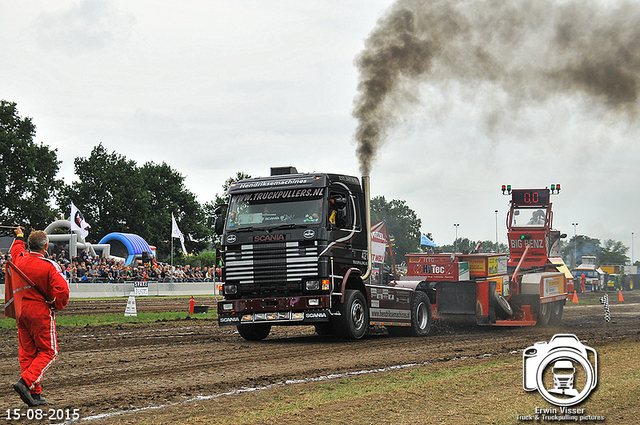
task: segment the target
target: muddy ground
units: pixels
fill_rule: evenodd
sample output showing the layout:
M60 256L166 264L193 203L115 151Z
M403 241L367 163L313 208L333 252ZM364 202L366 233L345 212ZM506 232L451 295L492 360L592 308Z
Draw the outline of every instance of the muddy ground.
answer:
M455 358L502 354L520 351L538 341L547 341L556 333L574 333L588 346L596 347L620 340L640 341L640 291L624 292L624 302L619 302L617 293L610 293L612 322L605 325L603 308L600 304L586 305L567 304L561 325L557 327L532 327L520 328L463 326L434 322L431 335L422 339L390 337L383 328L373 328L361 341L342 341L317 336L312 327L275 327L265 342L245 342L232 327L219 327L211 316L203 315L193 318L186 313L188 300L184 298L137 298L137 312L166 311L185 311L185 319L152 323L77 327L58 327L60 354L58 360L48 371L43 382L44 393L54 409L78 409L82 418L90 418L94 424L103 421L99 415L130 410L129 421L137 409L174 403L191 399L199 395L208 396L248 387L252 388L285 381L413 363L446 362ZM25 408L10 386L19 378L17 331L0 329L0 374L4 383L0 388L0 414L14 408ZM127 299L71 301L68 307L57 315L124 313ZM214 299L200 298L197 303L215 306ZM581 294L580 299L599 298L601 294Z

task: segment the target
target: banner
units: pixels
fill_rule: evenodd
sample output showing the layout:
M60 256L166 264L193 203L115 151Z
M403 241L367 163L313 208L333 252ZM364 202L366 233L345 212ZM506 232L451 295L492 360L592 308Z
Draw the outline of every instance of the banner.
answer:
M172 228L171 235L172 237L176 237L180 239L183 252L186 255L188 255L184 244L184 236L180 230L179 229L175 220L173 213L172 214Z
M437 245L426 236L427 235L421 234L421 245L425 246L436 247Z
M385 251L387 239L386 227L384 222L380 222L372 226L371 231L371 259L372 263L383 263L385 259Z
M80 230L80 235L83 240L88 236L88 230L90 226L85 220L82 214L73 203L71 203L70 226L70 230Z

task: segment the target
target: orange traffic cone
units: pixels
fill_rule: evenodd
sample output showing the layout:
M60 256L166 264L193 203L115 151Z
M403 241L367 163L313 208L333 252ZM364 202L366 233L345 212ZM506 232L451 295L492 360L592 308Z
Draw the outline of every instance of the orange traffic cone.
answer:
M574 293L572 302L575 303L579 303L577 295L577 291L574 290Z
M619 300L620 302L624 302L623 295L622 296L622 292L623 291L619 290Z

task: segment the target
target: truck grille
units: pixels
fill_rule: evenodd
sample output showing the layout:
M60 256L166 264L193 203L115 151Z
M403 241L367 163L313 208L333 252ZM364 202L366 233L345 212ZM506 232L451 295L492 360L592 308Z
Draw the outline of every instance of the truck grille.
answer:
M248 244L235 247L226 247L225 258L225 283L238 283L238 293L239 297L258 296L297 296L302 295L303 285L303 279L318 276L318 250L317 241L270 243L260 244Z

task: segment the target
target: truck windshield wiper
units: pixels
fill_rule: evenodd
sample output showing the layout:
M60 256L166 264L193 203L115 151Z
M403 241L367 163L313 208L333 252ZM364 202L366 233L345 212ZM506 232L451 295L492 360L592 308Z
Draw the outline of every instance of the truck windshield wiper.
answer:
M300 224L295 224L292 223L288 224L283 224L272 228L272 230L287 229L292 228L290 229L297 228L307 228L308 226Z
M241 228L235 229L236 232L244 232L251 231L255 230L254 227L245 227Z

